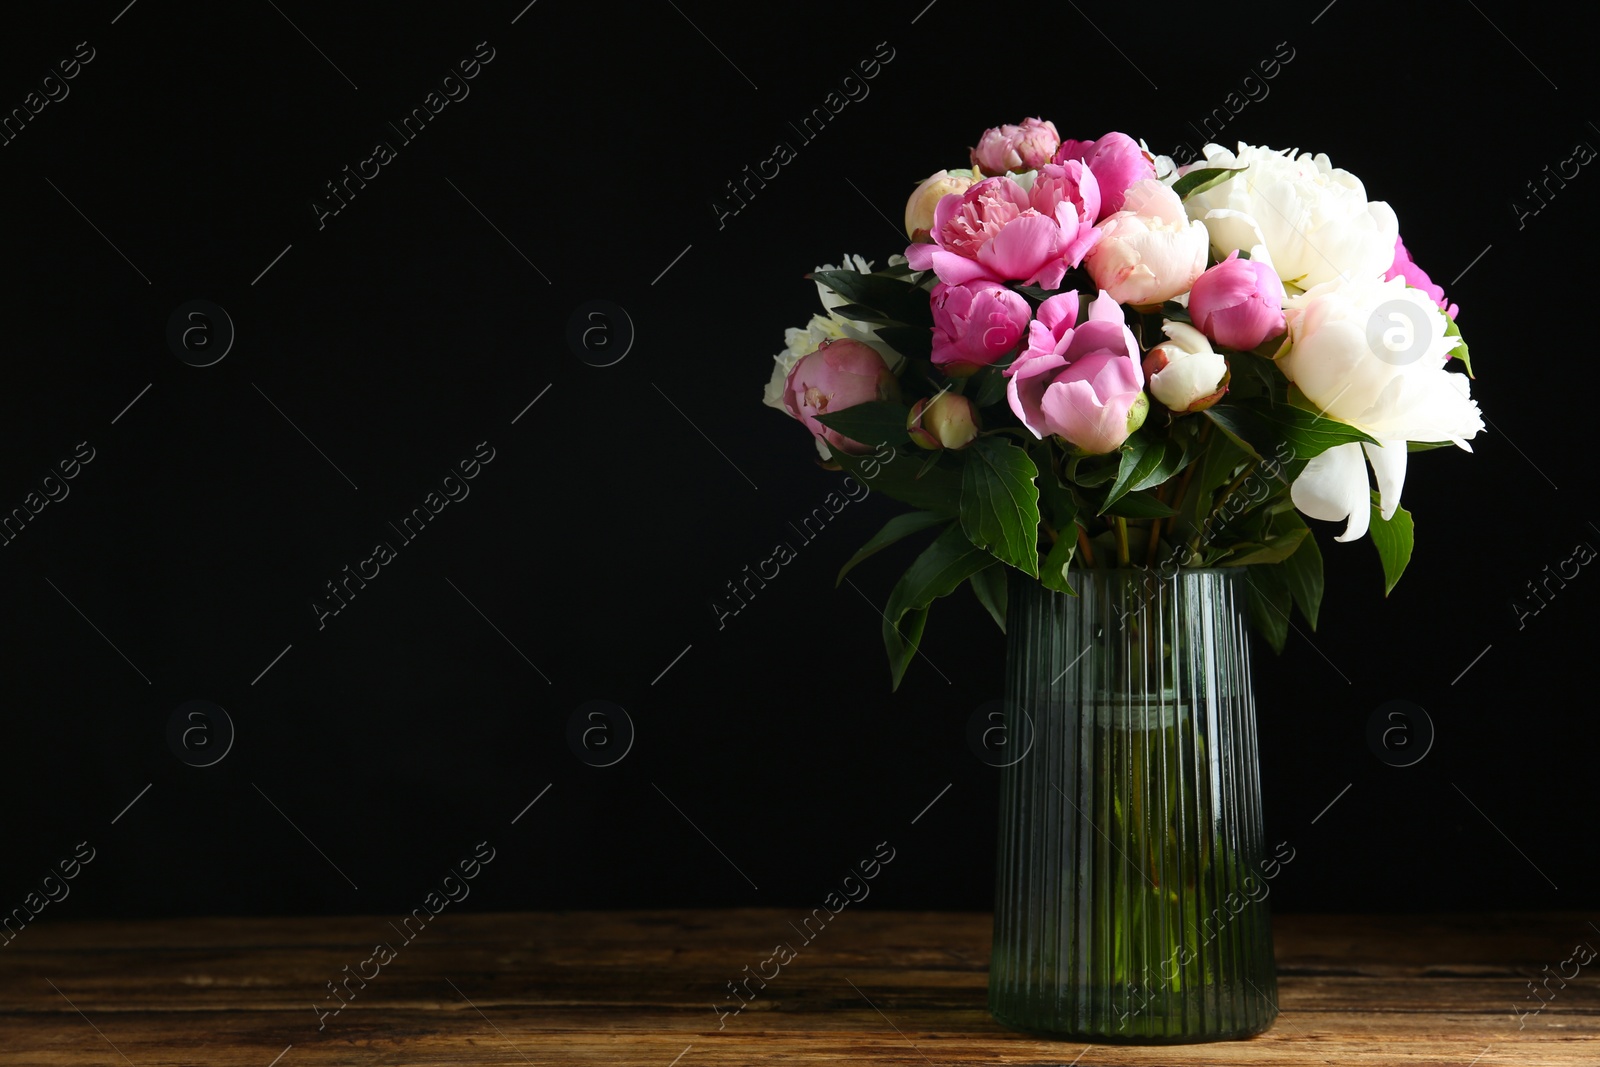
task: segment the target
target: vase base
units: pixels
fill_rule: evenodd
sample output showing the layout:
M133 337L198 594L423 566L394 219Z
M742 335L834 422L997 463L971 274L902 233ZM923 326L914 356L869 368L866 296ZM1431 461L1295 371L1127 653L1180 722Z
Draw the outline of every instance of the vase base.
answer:
M1270 1029L1275 1021L1278 1013L1274 1011L1257 1026L1226 1030L1185 1033L1131 1033L1127 1031L1098 1031L1091 1029L1057 1029L1008 1018L991 1010L991 1017L1007 1028L1042 1040L1125 1046L1197 1044L1246 1040L1256 1037Z

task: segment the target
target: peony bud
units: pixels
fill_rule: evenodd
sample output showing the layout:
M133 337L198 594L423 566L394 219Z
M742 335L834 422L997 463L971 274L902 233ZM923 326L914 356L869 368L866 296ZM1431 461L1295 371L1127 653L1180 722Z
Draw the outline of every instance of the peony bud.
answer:
M1239 258L1235 249L1222 261L1204 272L1193 284L1188 303L1191 318L1202 333L1217 344L1240 351L1250 351L1271 338L1281 336L1286 328L1282 306L1286 292L1275 270L1265 262Z
M926 449L963 449L976 438L980 429L977 414L970 400L962 395L947 391L929 399L918 400L912 409L907 422L907 429L913 442Z
M940 199L947 195L964 193L973 183L975 179L970 170L945 171L940 170L923 181L911 195L907 203L905 213L905 226L907 235L915 242L928 242L934 223L935 210Z
M899 383L881 355L868 345L854 340L829 340L799 360L789 374L784 392L784 404L790 414L804 423L809 431L832 447L848 453L870 452L870 447L847 437L819 422L817 416L832 414L868 401L899 399Z
M1138 181L1159 178L1154 157L1127 134L1112 132L1094 141L1063 141L1053 157L1053 162L1062 163L1071 160L1082 160L1096 176L1102 200L1101 215L1092 221L1098 221L1123 209L1125 193Z
M1186 324L1165 320L1162 330L1171 339L1152 348L1144 360L1143 368L1151 394L1173 412L1179 414L1201 411L1213 405L1226 393L1230 372L1225 357L1213 351L1204 334Z
M931 353L931 361L950 377L966 377L995 362L1012 351L1025 334L1032 316L1031 308L1021 295L996 282L976 280L966 285L937 284L929 297L934 322Z
M1029 118L1019 125L1004 125L986 130L971 153L971 163L989 176L1018 171L1036 170L1050 161L1061 144L1060 136L1052 122Z

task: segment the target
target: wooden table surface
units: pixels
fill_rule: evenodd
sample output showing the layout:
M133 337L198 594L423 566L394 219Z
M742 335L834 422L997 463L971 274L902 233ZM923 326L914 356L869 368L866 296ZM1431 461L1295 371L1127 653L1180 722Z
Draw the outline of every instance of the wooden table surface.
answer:
M991 1020L984 1005L991 918L987 914L878 912L850 909L822 930L741 1014L720 1020L712 1003L727 1004L726 983L765 964L778 941L801 944L786 910L444 915L406 942L387 917L54 923L45 915L0 950L0 1065L177 1065L310 1067L329 1064L599 1064L653 1067L807 1063L1118 1065L1409 1065L1477 1067L1600 1066L1600 959L1574 962L1573 947L1600 940L1589 916L1577 914L1399 917L1285 916L1275 919L1281 1014L1267 1034L1242 1042L1140 1048L1044 1041L1011 1032ZM372 977L335 1016L327 984L357 970ZM1550 974L1542 1011L1526 983ZM387 963L368 962L378 941L396 950Z

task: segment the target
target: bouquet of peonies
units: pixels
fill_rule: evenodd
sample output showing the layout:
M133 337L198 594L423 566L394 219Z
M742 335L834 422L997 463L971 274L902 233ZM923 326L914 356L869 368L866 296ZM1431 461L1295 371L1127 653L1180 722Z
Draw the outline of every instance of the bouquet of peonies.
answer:
M1442 292L1410 258L1389 205L1368 199L1361 181L1320 155L1207 144L1203 159L1179 166L1119 132L1091 141L1061 140L1052 122L1030 119L984 132L965 169L936 172L909 196L904 227L912 243L882 271L857 257L813 272L826 311L788 334L764 398L814 434L822 461L917 509L895 517L846 564L839 576L887 545L923 531L939 531L891 591L883 631L896 687L917 647L931 602L967 582L1003 629L1008 566L1068 594L1073 567L1249 567L1250 617L1275 649L1282 650L1292 606L1315 628L1323 584L1321 555L1303 517L1346 523L1338 542L1371 534L1391 590L1412 554L1412 521L1399 502L1409 453L1453 443L1463 449L1484 426L1469 390L1470 358Z

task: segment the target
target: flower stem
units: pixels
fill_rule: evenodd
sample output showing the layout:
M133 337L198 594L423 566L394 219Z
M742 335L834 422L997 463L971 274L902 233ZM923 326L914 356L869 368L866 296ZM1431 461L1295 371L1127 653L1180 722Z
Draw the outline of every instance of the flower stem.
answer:
M1128 544L1127 525L1126 518L1117 515L1115 522L1116 538L1119 564L1124 567L1128 566L1130 561Z
M1195 470L1203 461L1203 455L1198 455L1186 466L1171 505L1179 514L1183 514L1187 491ZM1196 452L1200 452L1206 440L1211 425L1208 419L1201 427L1196 436L1195 443ZM1171 529L1176 530L1176 519Z
M1081 526L1076 526L1077 530L1079 552L1082 554L1088 566L1092 567L1095 565L1093 555L1085 529Z
M1218 496L1190 543L1189 552L1191 559L1199 550L1200 543L1208 528L1212 527L1213 520L1219 515L1227 501L1245 481L1255 473L1258 465L1253 463L1247 463L1244 469ZM1213 535L1218 531L1212 529Z

